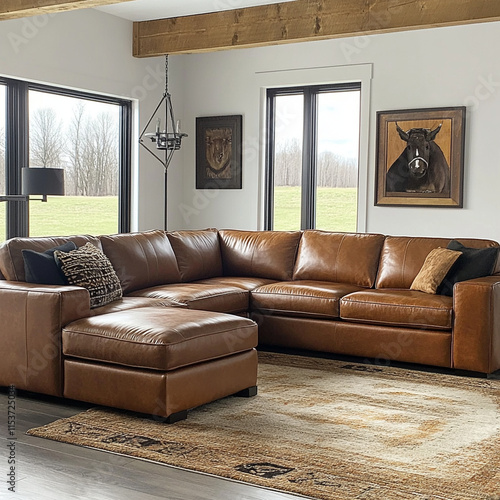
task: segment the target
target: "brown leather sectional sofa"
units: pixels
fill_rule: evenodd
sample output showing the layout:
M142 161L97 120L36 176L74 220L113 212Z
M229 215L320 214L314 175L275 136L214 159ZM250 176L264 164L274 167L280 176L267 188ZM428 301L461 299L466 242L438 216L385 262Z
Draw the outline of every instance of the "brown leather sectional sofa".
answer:
M446 247L450 238L396 237L375 234L333 233L311 230L300 232L209 230L169 232L157 231L95 237L15 238L0 245L0 338L4 354L0 367L0 386L13 384L22 389L165 416L180 414L189 408L242 391L252 396L256 378L257 325L259 345L286 347L455 368L488 374L500 369L500 267L497 261L494 275L456 283L452 297L410 290L410 286L432 248ZM124 298L91 310L88 291L84 287L26 284L22 248L41 252L70 240L80 246L89 242L102 249L111 262L121 282ZM464 246L478 248L498 246L493 240L459 239Z

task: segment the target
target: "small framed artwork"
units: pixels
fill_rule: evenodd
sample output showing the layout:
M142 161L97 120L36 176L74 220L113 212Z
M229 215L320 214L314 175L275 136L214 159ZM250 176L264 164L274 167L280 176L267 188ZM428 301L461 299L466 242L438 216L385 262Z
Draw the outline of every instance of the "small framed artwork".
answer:
M440 108L388 111L377 112L377 141L375 205L425 206L462 208L463 204L463 183L465 128L466 107Z
M231 116L196 117L196 189L242 189L242 115L229 115Z

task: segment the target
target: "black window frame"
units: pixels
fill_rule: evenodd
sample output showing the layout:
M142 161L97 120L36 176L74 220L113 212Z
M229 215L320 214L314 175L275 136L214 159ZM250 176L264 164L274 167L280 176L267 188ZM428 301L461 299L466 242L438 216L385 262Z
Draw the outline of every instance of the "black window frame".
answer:
M132 168L132 101L125 99L84 91L31 82L7 77L0 77L0 84L6 85L6 152L5 157L6 195L21 194L21 167L29 165L29 90L37 91L98 102L118 105L120 109L119 175L119 189L118 232L123 233L130 231L131 223L131 190ZM6 215L6 239L20 236L29 236L29 204L15 201L8 201Z
M346 83L297 86L291 87L268 88L266 94L266 140L265 163L265 191L264 226L266 230L272 230L274 223L274 187L275 137L276 97L290 95L304 95L302 154L301 214L301 230L315 229L316 213L316 171L317 149L317 98L321 93L351 91L356 90L361 93L361 82L348 82Z

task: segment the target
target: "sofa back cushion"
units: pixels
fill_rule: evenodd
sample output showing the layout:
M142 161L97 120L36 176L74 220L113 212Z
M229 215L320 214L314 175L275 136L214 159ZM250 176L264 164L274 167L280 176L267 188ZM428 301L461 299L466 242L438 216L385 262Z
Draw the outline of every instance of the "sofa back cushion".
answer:
M314 230L306 230L303 234L300 243L293 276L293 280L313 280L346 283L366 287L374 287L381 250L384 242L384 236L380 234L346 233L339 233Z
M250 276L281 280L291 280L298 246L301 235L299 231L294 232L274 231L251 231L219 230L221 252L224 272L228 276Z
M64 244L70 241L74 242L78 248L89 242L98 248L102 249L101 244L98 237L87 235L79 236L57 237L35 237L31 238L25 237L19 237L8 240L4 242L0 245L0 271L6 280L26 282L24 260L22 254L22 250L26 249L41 253L47 250Z
M182 281L186 282L222 276L223 271L218 233L216 229L209 229L205 230L200 230L168 232L167 235L174 251L176 258Z
M180 282L180 275L175 255L171 245L164 231L158 230L143 232L127 233L100 237L103 250L111 262L120 280L124 294L137 290L163 284Z
M427 256L431 250L440 247L446 248L452 238L407 237L399 237L387 236L384 242L381 254L378 274L375 286L378 288L400 288L409 289L413 281L420 270ZM453 238L465 246L475 248L497 247L498 243L492 240L476 239L461 239Z

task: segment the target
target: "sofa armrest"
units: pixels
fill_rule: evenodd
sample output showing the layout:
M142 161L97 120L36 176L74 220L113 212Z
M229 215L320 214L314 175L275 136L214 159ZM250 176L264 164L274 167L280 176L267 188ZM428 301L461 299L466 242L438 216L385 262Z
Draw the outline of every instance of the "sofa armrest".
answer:
M489 276L482 278L472 279L455 284L453 292L453 307L455 316L453 332L453 368L475 371L485 373L492 373L500 368L500 276Z
M0 281L0 342L4 355L0 364L0 386L14 385L18 388L51 395L62 396L62 364L61 331L64 326L73 321L90 315L90 297L87 289L79 287L67 286L40 285L21 282Z

